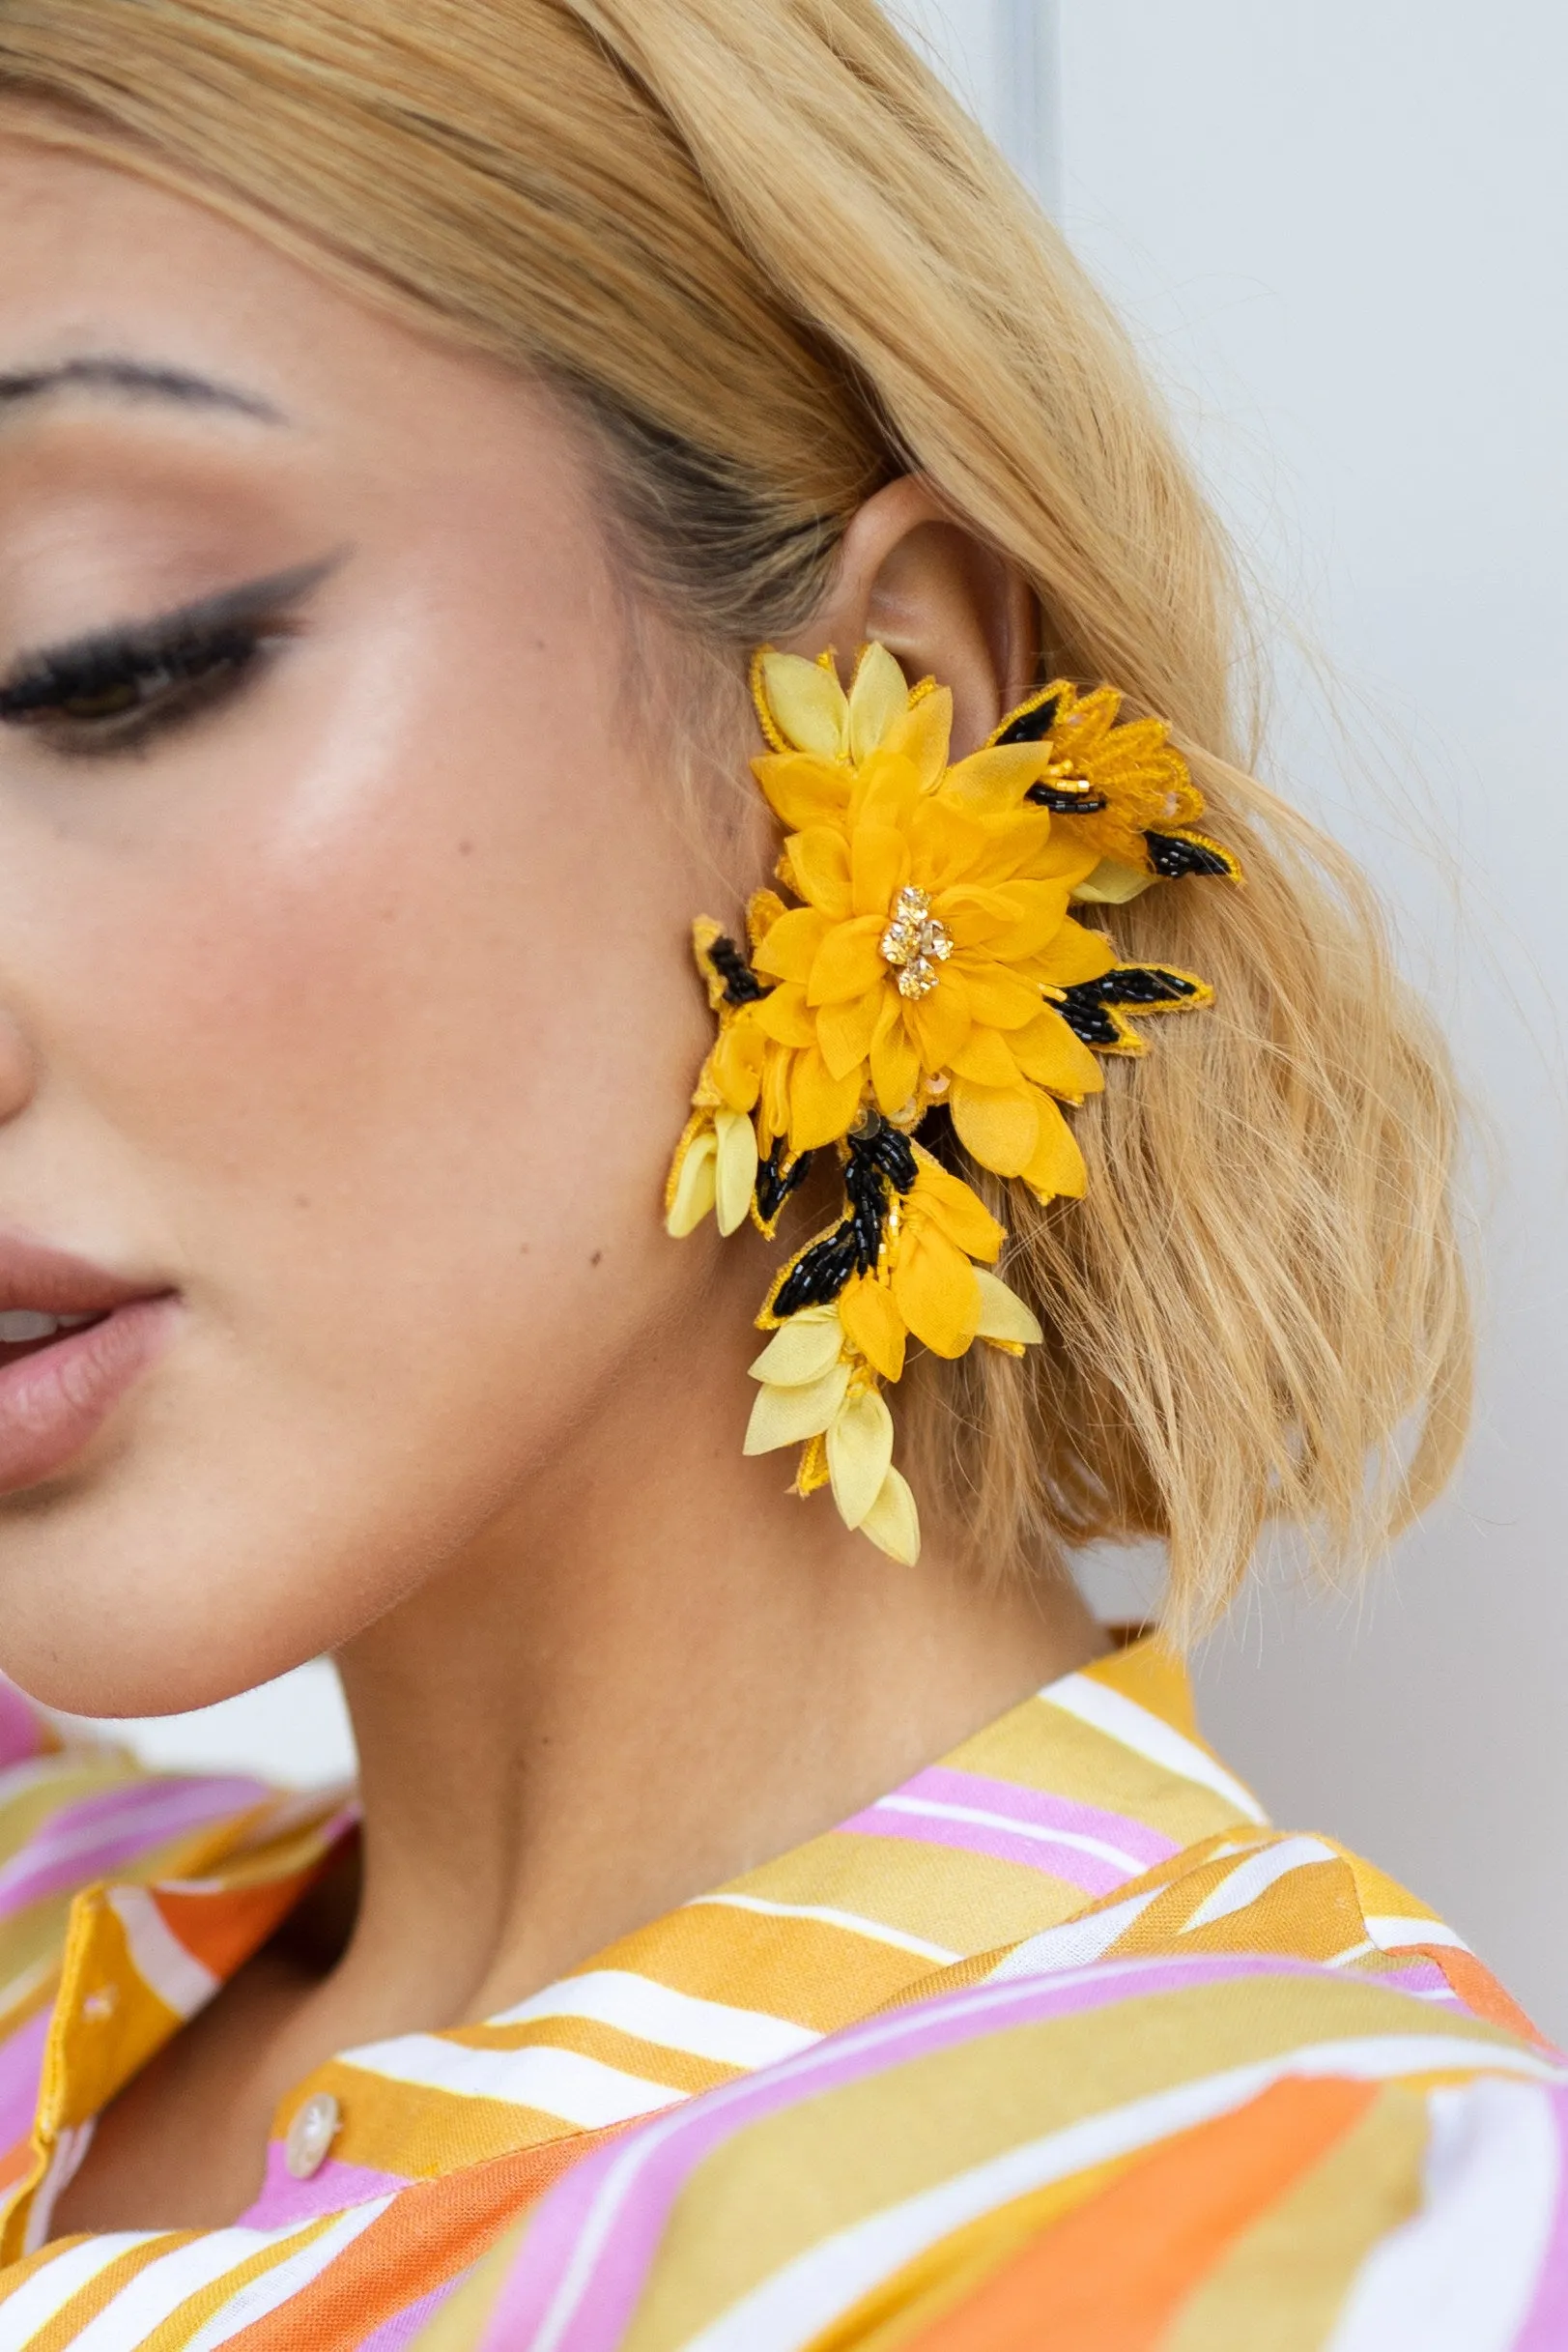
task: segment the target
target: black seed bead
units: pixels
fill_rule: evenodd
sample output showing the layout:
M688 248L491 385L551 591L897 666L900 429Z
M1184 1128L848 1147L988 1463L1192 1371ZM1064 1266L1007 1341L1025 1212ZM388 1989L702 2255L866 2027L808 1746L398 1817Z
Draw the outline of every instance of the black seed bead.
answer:
M1148 1005L1185 1001L1199 992L1197 985L1186 977L1158 967L1129 966L1112 970L1096 983L1102 1002L1121 1005Z
M736 943L727 936L722 935L715 939L706 951L708 961L724 984L724 1000L734 1006L758 1001L769 992L747 962Z
M1179 835L1170 835L1151 831L1144 836L1153 869L1161 878L1176 879L1197 876L1223 877L1234 874L1234 862L1223 852Z
M1102 812L1108 804L1105 798L1089 792L1073 793L1042 782L1030 787L1024 794L1025 801L1059 815L1087 815Z
M1049 734L1059 709L1059 697L1050 697L1034 709L1026 711L1008 725L997 737L998 746L1012 746L1041 741Z
M784 1203L807 1178L814 1154L806 1151L785 1165L785 1141L779 1137L765 1161L760 1163L755 1188L755 1201L758 1212L765 1222L769 1222L779 1214Z

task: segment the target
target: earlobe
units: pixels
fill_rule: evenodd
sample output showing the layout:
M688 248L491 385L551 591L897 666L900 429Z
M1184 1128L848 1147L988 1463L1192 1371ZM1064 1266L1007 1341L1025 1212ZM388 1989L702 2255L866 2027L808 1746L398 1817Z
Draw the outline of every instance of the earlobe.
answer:
M1034 685L1040 641L1035 594L1018 571L949 516L925 481L906 475L880 490L859 509L845 533L833 588L811 623L786 648L813 658L830 645L846 663L863 644L875 639L896 655L911 683L932 674L954 691L955 749L958 756L977 747Z

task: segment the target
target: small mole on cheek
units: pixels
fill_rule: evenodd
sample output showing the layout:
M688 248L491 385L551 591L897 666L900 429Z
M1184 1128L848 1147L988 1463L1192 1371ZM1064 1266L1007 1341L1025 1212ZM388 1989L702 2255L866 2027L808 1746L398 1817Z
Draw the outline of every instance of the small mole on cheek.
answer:
M601 1264L604 1253L602 1249L596 1249L591 1255L589 1261L590 1267L596 1268Z
M457 846L458 855L467 857L472 854L474 845L471 840L464 839L458 842Z
M300 1192L295 1196L295 1206L302 1211L310 1208L311 1204L310 1196L306 1193Z

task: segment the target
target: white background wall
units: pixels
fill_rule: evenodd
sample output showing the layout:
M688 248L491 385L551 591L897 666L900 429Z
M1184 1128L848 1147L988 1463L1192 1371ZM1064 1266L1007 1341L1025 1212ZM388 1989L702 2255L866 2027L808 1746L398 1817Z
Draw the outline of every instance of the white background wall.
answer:
M1568 195L1568 14L1541 0L1495 0L1482 20L1468 0L1317 0L1309 10L1240 0L905 0L1134 324L1288 628L1304 628L1331 659L1354 753L1337 758L1322 706L1290 661L1273 768L1368 858L1401 911L1408 961L1452 1022L1469 1081L1493 1121L1498 1166L1481 1235L1487 1346L1477 1432L1460 1485L1363 1594L1326 1603L1273 1584L1210 1647L1200 1670L1210 1731L1285 1821L1331 1829L1408 1879L1483 1950L1546 2026L1568 2038L1568 1875L1559 1809L1568 1795L1568 1580L1561 1571L1568 1483L1564 1090L1557 1011L1568 984L1564 715ZM147 1729L144 1745L159 1758L245 1758L302 1781L346 1765L350 1749L328 1669L317 1669L207 1716ZM1111 1606L1139 1585L1114 1562L1096 1573Z

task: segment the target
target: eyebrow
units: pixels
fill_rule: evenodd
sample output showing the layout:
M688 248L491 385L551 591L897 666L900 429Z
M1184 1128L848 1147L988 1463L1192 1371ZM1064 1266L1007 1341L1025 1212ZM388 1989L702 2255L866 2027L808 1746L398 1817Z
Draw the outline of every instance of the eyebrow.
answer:
M277 424L285 421L280 412L259 396L179 368L161 366L114 356L87 356L32 370L0 373L0 418L21 406L65 391L81 389L127 401L159 401L188 408L214 409L243 415L257 421Z

